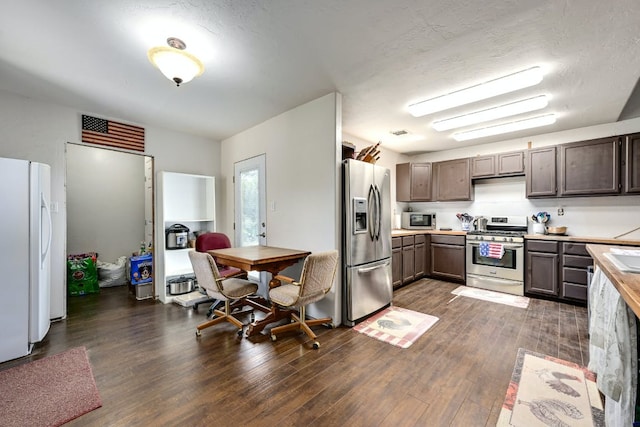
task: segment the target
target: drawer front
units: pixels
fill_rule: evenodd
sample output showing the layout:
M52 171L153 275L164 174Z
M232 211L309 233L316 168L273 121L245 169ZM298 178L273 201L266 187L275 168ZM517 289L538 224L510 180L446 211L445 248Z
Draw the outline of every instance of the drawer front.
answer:
M589 257L580 256L574 255L563 255L562 260L562 265L566 267L571 267L582 268L586 269L589 266L593 265L593 259Z
M526 242L526 247L528 251L541 252L554 253L558 253L558 241L528 240Z
M586 249L586 243L564 242L562 244L563 249L563 253L567 254L576 255L591 256Z
M465 236L450 235L433 234L431 237L431 243L442 244L456 245L463 246L465 245Z
M425 235L423 234L419 234L414 236L415 238L415 244L425 243L426 239Z
M586 286L588 282L587 272L586 269L582 269L565 267L562 270L563 282L567 282L584 285Z
M585 286L578 285L571 283L562 283L563 289L562 296L565 298L586 302L587 300L587 287Z
M398 248L402 247L402 237L392 237L392 248Z
M402 239L402 246L410 246L414 245L414 241L415 241L413 234L412 236L403 236Z

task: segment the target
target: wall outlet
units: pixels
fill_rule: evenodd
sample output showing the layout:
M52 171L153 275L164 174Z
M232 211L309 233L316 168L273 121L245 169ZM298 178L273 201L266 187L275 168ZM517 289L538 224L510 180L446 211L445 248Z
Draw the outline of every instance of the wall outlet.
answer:
M557 213L558 216L563 216L564 214L564 209L562 208L558 208Z

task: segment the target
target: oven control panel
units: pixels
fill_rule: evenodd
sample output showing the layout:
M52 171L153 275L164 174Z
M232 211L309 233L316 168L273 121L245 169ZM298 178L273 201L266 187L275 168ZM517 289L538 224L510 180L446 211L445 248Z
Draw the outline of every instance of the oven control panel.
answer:
M490 242L513 243L520 243L524 242L524 238L521 236L492 235L488 234L467 234L466 239L468 241L485 241Z

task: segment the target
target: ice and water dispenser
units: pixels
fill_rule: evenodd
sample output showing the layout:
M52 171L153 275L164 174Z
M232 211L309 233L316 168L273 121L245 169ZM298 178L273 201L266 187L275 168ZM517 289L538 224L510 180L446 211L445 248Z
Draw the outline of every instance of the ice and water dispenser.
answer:
M353 234L366 233L367 231L367 199L365 198L353 197Z

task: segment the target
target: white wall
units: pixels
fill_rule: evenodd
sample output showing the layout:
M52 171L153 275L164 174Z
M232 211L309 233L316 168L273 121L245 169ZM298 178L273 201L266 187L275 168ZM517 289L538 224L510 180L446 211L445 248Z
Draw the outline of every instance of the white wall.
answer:
M525 177L491 179L476 181L474 187L474 200L470 202L446 202L414 203L408 204L415 210L424 210L437 212L438 227L450 227L458 231L462 227L454 214L466 212L474 216L499 214L504 215L520 215L529 217L540 211L548 211L551 215L550 225L563 225L568 227L567 234L588 237L614 237L640 227L640 196L623 196L527 199L525 195ZM640 132L640 118L625 121L524 138L510 140L465 148L413 156L410 161L438 161L487 154L527 149L529 140L533 148L623 134ZM629 239L640 240L640 230L623 237ZM557 216L558 208L564 208L564 216Z
M335 92L286 112L254 127L223 141L221 150L223 190L220 197L223 213L219 222L221 231L233 238L234 192L232 180L235 162L266 153L267 239L267 245L305 250L313 252L341 248L341 231L339 195L339 179L341 132L341 96ZM309 314L315 317L325 315L333 317L335 323L341 323L341 280L338 274L334 287L324 300L309 309Z
M53 213L52 268L52 301L64 301L59 306L52 305L52 318L66 317L66 240L65 147L66 142L80 142L81 126L81 113L92 114L91 112L81 112L65 106L39 101L0 90L0 157L5 157L31 160L49 164L52 172L52 202L58 203L58 211ZM206 138L171 131L156 127L148 127L143 124L137 124L145 128L146 155L154 156L155 169L216 176L220 173L220 143ZM162 244L164 236L156 236L156 244ZM125 118L109 118L125 122Z
M145 156L138 155L68 143L67 148L67 250L69 254L97 252L100 261L114 263L120 256L128 256L139 249L141 241L145 240L144 220L145 216Z

